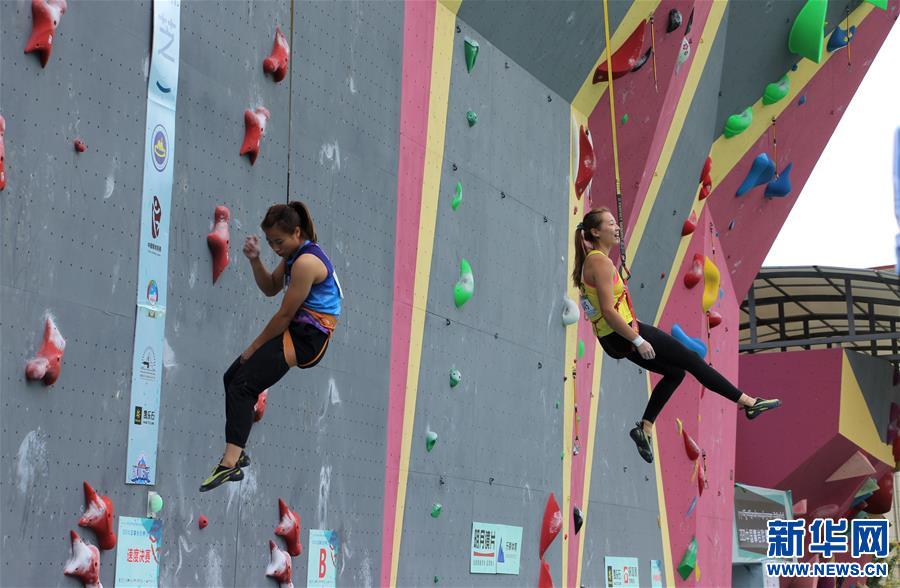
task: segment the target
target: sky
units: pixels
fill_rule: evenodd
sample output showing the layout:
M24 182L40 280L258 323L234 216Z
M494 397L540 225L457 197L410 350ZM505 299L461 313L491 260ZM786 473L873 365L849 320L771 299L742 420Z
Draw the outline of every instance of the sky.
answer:
M900 36L900 26L895 23L829 141L764 262L763 266L817 265L856 268L895 265L895 235L899 232L894 210L893 163L894 153L894 134L900 123Z

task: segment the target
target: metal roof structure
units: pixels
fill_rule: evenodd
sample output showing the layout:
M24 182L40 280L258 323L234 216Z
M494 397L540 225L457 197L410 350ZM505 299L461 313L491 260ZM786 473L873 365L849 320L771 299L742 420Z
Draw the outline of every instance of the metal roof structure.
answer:
M900 279L894 266L866 269L823 267L815 266L763 268L756 277L746 299L741 306L740 351L747 353L786 351L791 348L814 349L841 347L879 356L900 367L900 335L897 328L900 321Z

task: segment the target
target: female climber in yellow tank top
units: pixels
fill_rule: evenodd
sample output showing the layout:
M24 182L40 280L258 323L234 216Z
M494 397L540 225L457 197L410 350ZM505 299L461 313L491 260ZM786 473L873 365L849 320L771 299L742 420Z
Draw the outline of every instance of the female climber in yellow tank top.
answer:
M581 306L605 352L616 359L624 358L650 371L660 374L662 378L654 388L642 418L630 432L630 436L635 443L642 458L650 464L653 460L651 426L688 371L705 387L735 402L744 409L748 419L755 419L760 413L779 407L780 401L752 397L743 393L697 355L665 332L637 320L627 288L608 256L611 248L619 243L619 228L614 217L606 207L590 210L575 231L575 265L572 276L573 283L581 291Z

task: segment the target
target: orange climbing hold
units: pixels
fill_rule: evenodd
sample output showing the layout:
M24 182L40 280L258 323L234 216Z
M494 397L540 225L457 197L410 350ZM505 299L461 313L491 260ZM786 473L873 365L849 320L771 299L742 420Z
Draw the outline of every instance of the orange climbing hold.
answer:
M271 74L275 82L280 82L286 77L288 69L290 54L290 47L285 37L278 26L276 28L276 34L272 50L269 56L263 62L263 68L265 73Z
M270 577L276 580L281 588L293 588L292 579L292 567L291 558L289 554L279 548L271 539L269 542L270 552L270 562L266 570L266 576Z
M690 289L697 285L703 278L704 255L698 253L694 255L691 268L684 276L684 286Z
M55 324L52 317L48 316L45 321L44 335L42 345L36 357L26 362L26 376L28 380L40 380L47 386L53 385L57 380L61 371L61 365L66 343Z
M84 480L83 485L86 506L85 511L79 521L79 526L89 528L96 533L100 549L107 550L115 548L118 539L114 531L115 527L113 523L114 513L114 505L108 496L99 496L88 482Z
M259 107L254 110L247 109L244 113L245 129L245 135L240 152L240 156L247 155L252 166L254 164L259 154L261 138L264 136L267 123L271 113L265 107Z
M617 79L632 71L637 66L642 64L643 47L647 28L647 21L642 21L619 49L614 52L610 60L612 71L612 78ZM607 62L604 58L596 69L593 78L594 85L609 80L609 75L607 69Z
M267 404L268 388L260 393L254 406L254 422L259 422L263 418L266 408Z
M229 264L229 250L230 236L228 223L230 219L230 211L224 204L216 207L214 215L215 219L213 231L207 235L207 243L213 257L213 282L214 284Z
M291 510L283 500L279 498L280 523L275 528L275 534L282 537L285 541L288 553L292 556L299 556L302 552L302 546L300 542L301 527L299 514Z
M96 546L85 543L75 531L70 531L71 545L71 554L64 567L64 575L79 579L86 588L102 588L100 581L99 550Z
M32 0L32 10L33 24L32 33L24 49L24 53L36 52L41 62L41 66L45 67L51 55L54 34L62 16L65 12L67 7L66 0Z
M563 520L560 508L553 493L551 493L546 504L541 529L539 557L542 558L547 549L561 530Z
M581 125L579 136L579 143L578 172L575 183L575 187L577 198L581 197L593 178L596 164L590 132Z

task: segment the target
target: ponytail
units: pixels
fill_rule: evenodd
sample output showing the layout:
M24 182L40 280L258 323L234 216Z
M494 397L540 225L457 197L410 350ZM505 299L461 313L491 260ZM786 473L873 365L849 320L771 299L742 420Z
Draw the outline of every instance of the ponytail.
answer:
M317 236L314 224L308 209L304 203L297 201L293 201L288 204L279 204L271 206L268 210L260 226L263 230L267 230L277 225L284 231L288 233L293 233L295 229L299 227L304 236L312 242L317 242Z
M582 284L582 272L587 253L585 242L593 243L593 237L590 231L595 228L601 227L603 213L610 213L609 209L605 207L601 207L589 211L578 225L574 235L574 243L575 255L573 272L571 276L573 284L576 288L581 288Z

